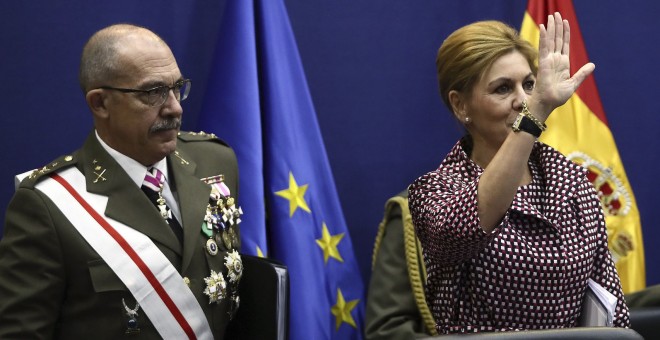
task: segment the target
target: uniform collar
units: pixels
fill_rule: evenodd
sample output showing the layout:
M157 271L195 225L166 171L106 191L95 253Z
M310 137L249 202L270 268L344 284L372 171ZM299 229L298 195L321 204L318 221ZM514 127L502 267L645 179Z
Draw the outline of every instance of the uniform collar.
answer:
M148 168L135 160L123 154L112 148L103 141L95 129L95 135L100 144L104 149L122 168L136 185L136 186L141 187L148 169ZM165 157L151 167L155 167L163 173L166 179L169 179L166 159Z

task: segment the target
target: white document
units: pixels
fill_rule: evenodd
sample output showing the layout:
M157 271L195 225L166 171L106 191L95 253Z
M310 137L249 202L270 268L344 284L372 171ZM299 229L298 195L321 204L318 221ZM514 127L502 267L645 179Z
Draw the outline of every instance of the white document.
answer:
M605 326L612 327L617 302L617 298L599 284L591 279L589 279L587 290L585 294L584 301L580 318L579 325L582 326L592 327L597 326Z
M605 307L607 311L607 326L613 326L613 319L617 303L617 298L607 290L599 284L591 279L589 279L588 282L589 287L591 288L596 296L601 302Z

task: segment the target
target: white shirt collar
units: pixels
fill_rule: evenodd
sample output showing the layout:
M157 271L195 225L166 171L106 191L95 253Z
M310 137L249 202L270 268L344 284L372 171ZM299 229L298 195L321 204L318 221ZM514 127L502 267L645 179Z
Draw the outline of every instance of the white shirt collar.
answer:
M97 139L101 145L118 163L135 183L139 187L141 187L145 177L148 168L135 160L115 150L108 145L101 139L96 130L95 133ZM166 180L168 180L168 175L166 158L164 158L153 165L164 174Z

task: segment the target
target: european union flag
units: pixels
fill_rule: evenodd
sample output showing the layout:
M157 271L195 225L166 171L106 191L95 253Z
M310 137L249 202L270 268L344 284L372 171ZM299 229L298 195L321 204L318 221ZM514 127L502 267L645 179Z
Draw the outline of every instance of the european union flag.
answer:
M242 248L244 252L278 259L288 266L291 286L290 317L290 338L296 340L321 339L361 339L364 308L364 289L339 201L294 37L283 0L228 0L217 47L214 67L199 122L200 129L214 132L227 141L236 150L240 172L240 203L244 212L241 228Z

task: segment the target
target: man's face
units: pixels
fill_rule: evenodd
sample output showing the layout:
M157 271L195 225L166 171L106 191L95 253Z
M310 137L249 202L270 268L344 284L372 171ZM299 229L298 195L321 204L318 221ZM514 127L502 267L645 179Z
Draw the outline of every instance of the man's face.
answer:
M108 113L107 119L102 122L105 132L102 137L106 143L114 149L132 158L146 166L150 165L162 159L175 150L178 132L181 125L182 107L170 90L163 105L149 106L146 93L126 93L108 90L106 106ZM170 50L165 44L148 36L134 34L122 40L119 61L122 66L121 76L108 86L123 88L146 90L162 85L171 86L183 78Z

